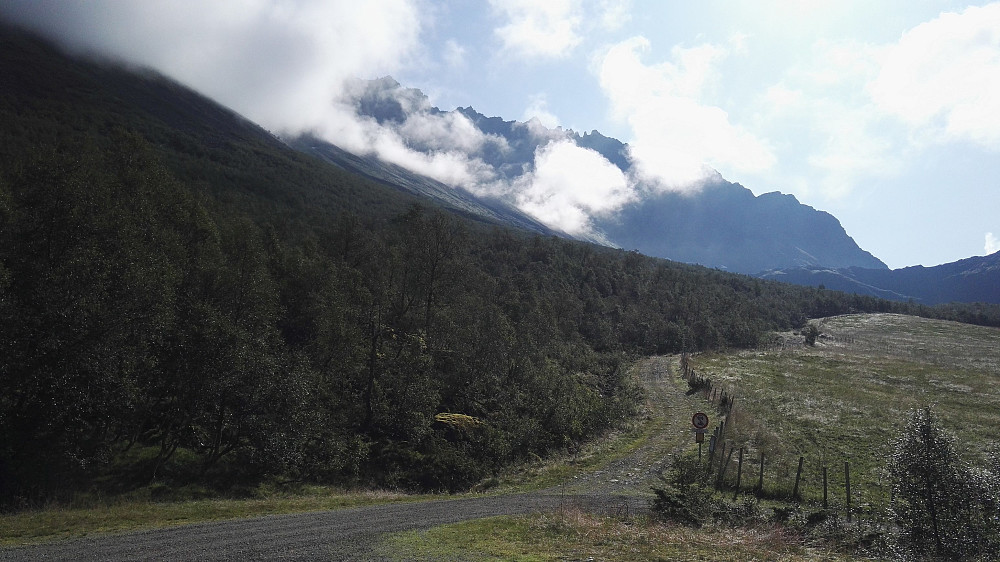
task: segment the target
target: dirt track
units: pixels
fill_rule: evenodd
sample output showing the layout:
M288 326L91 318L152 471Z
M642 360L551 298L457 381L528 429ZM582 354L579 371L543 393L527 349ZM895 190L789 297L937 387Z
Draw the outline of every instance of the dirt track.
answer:
M547 490L525 494L372 506L324 512L274 516L208 523L115 535L105 535L34 546L0 550L0 560L99 560L103 562L139 560L370 560L372 547L383 534L499 515L517 514L568 506L576 506L605 513L632 512L645 508L649 495L649 487L657 482L660 472L675 452L691 440L690 417L700 404L682 393L682 388L671 375L671 359L654 358L644 361L639 372L649 395L655 434L636 451L599 469Z

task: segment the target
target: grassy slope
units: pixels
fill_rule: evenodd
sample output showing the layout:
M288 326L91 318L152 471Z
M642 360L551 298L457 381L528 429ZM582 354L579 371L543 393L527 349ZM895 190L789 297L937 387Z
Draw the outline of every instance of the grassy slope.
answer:
M774 351L700 355L693 360L695 370L735 394L737 403L730 434L734 442L750 446L750 458L758 458L762 449L767 462L765 487L779 493L792 487L798 456L806 456L803 490L806 499L820 499L822 494L822 466L829 466L830 494L842 502L845 460L851 463L852 502L879 505L888 499L883 470L891 439L897 434L911 408L933 407L945 425L959 436L960 447L972 461L982 462L984 449L1000 437L1000 330L899 315L853 315L829 318L817 323L823 334L814 348L805 347L795 335L785 333L786 347Z

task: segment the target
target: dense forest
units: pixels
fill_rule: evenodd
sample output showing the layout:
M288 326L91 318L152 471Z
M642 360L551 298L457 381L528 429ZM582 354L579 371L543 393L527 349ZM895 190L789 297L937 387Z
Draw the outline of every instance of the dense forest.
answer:
M7 82L0 93L0 430L0 503L8 505L94 488L113 493L154 483L237 488L274 476L299 481L441 490L460 490L510 464L574 446L633 417L642 397L628 374L630 359L640 355L764 344L769 331L803 326L808 318L851 312L895 311L997 325L998 308L957 305L934 309L769 282L578 242L526 233L458 215L299 154L252 124L162 77L66 57L42 42L0 29L0 68Z

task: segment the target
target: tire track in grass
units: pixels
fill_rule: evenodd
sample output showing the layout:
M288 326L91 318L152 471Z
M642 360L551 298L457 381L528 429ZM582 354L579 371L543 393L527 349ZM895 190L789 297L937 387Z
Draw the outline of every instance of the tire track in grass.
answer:
M674 373L675 357L651 357L643 360L639 367L640 380L646 392L648 413L652 427L648 437L641 446L626 456L612 461L597 470L581 475L547 491L573 494L613 496L620 495L650 495L650 487L661 483L660 476L675 456L694 441L690 419L695 412L705 408L705 402L697 398L685 395L683 386Z

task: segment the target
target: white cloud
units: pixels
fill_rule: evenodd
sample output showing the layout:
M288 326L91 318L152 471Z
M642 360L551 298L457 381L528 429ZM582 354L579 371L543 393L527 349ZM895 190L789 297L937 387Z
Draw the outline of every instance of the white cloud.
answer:
M769 179L787 189L794 185L794 191L803 196L821 195L834 200L849 195L863 182L898 174L904 168L905 137L870 100L864 88L878 73L880 47L854 42L829 42L820 40L814 43L809 51L799 58L799 63L789 68L778 82L767 89L756 100L758 115L754 128L781 142L774 147L782 163L783 177Z
M453 39L449 39L445 43L442 57L447 65L454 68L463 67L466 61L466 49Z
M990 255L1000 250L1000 240L992 232L988 232L985 236L985 243L984 250L986 255Z
M530 104L525 110L523 114L522 120L527 123L535 118L540 124L546 128L553 129L560 126L560 122L557 116L548 110L547 98L544 92L531 97Z
M10 19L55 37L70 47L100 52L137 64L154 68L194 88L271 129L300 130L332 117L327 108L344 79L356 75L382 75L396 70L416 50L423 19L416 0L374 0L363 2L248 0L206 2L199 0L145 0L137 3L106 0L75 2L5 0L0 8Z
M956 141L971 142L987 148L1000 149L1000 57L1000 2L981 8L970 8L960 14L948 13L905 31L896 43L878 45L852 41L816 41L806 55L758 99L762 115L755 130L769 132L772 138L795 138L798 146L785 146L780 155L784 170L797 169L797 178L786 173L780 182L804 186L799 192L819 190L825 197L842 197L874 179L898 176L930 147Z
M579 0L547 0L540 2L536 0L489 0L494 9L508 23L495 29L495 33L501 40L506 50L530 58L564 58L582 41L578 31L582 18Z
M965 140L993 149L1000 149L1000 26L1000 2L981 7L970 7L961 13L945 13L904 33L899 41L886 49L879 74L869 87L872 98L881 110L897 117L916 129L923 142L933 143L942 141Z
M614 31L620 29L631 20L631 12L632 4L631 0L598 0L597 9L598 20L601 28L610 31Z
M590 217L615 211L635 197L635 192L625 176L619 169L595 151L578 146L570 140L559 140L536 149L534 172L521 177L516 183L518 207L547 224L573 235L585 235L591 232Z
M495 189L496 171L469 153L500 139L481 134L462 114L430 115L428 101L415 91L402 89L388 93L401 104L408 118L395 129L378 125L373 119L358 117L351 97L360 95L365 84L352 80L359 76L384 75L400 68L420 46L418 42L422 22L417 0L373 0L362 2L243 0L204 3L198 0L150 0L139 2L96 0L86 3L13 0L0 5L6 16L55 38L71 48L94 51L163 72L271 129L292 134L308 130L356 154L371 154L451 185L479 189ZM459 45L447 45L445 54L455 61L464 53Z
M407 142L411 147L424 152L433 151L459 151L470 153L477 152L488 139L475 125L461 113L453 112L437 115L426 112L419 112L409 115L397 131Z
M639 56L650 49L650 42L643 37L634 37L610 47L597 61L597 71L602 89L611 102L614 114L629 124L633 133L629 148L643 175L670 189L686 189L694 187L715 173L711 166L737 171L758 171L771 167L775 159L768 145L743 128L730 122L727 111L702 100L717 78L715 65L729 54L726 48L708 44L690 48L674 47L671 61L647 66Z

